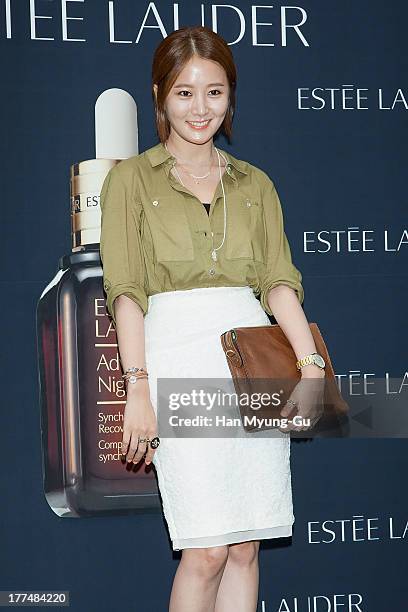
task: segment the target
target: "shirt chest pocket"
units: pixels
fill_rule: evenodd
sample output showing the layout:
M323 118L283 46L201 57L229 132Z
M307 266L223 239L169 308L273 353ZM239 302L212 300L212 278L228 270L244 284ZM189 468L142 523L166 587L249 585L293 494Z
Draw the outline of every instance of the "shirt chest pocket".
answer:
M192 261L194 258L194 250L190 227L185 208L184 202L178 198L173 196L162 196L144 203L145 217L150 230L153 244L154 254L158 262L179 261Z
M225 257L229 260L240 259L251 259L265 263L266 259L266 236L264 215L262 202L258 199L250 198L241 195L236 197L232 200L229 209L228 238Z

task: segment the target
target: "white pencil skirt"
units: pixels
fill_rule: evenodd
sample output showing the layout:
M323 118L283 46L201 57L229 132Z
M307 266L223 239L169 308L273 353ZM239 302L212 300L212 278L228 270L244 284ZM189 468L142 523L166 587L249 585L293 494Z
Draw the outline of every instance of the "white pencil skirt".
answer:
M273 438L255 434L237 435L226 438L208 437L163 437L154 455L153 463L156 471L162 507L174 550L217 546L253 540L291 536L294 522L290 462L290 434L276 431ZM223 378L232 384L231 375L220 340L220 334L234 327L270 325L269 319L249 286L239 287L215 287L163 292L149 297L149 307L145 317L145 347L151 400L157 415L157 378Z

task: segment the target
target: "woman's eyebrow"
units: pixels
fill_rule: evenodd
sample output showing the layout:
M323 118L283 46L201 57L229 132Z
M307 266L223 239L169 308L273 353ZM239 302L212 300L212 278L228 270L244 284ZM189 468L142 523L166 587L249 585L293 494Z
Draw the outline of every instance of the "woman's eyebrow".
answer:
M180 84L174 85L175 88L184 87L194 88L194 85L186 83L184 83ZM223 83L211 83L207 85L208 87L221 86L225 86L225 84Z

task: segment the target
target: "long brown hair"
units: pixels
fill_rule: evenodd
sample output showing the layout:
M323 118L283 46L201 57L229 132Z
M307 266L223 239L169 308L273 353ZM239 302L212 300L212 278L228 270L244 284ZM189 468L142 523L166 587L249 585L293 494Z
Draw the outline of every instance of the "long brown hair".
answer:
M233 56L229 46L223 38L208 27L202 26L186 26L174 31L163 40L155 50L152 68L152 91L157 133L161 142L165 142L170 134L170 124L163 106L168 94L185 65L194 55L217 62L222 66L225 71L229 85L229 102L226 114L215 136L222 130L229 141L232 135L232 123L235 106L235 95L237 75ZM154 92L153 84L157 84L157 99Z

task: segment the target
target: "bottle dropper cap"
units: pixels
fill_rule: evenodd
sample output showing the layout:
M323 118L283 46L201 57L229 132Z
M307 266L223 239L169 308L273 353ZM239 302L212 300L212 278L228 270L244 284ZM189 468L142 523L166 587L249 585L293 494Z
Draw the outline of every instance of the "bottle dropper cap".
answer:
M129 93L116 87L103 92L98 98L95 105L95 142L96 158L76 163L71 166L70 173L72 251L79 251L89 244L96 244L100 243L101 214L99 199L101 189L105 178L110 169L120 161L138 154L138 141L137 108L135 101Z

